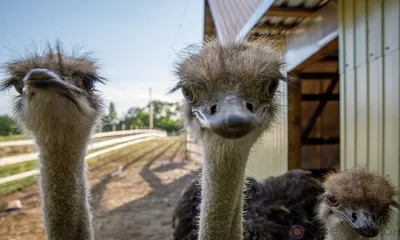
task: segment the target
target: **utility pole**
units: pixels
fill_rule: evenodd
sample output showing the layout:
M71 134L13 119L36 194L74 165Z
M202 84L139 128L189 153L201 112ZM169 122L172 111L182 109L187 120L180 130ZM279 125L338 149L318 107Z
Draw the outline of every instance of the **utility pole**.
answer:
M150 87L149 92L149 129L152 129L153 127L153 108L151 94L152 94L152 90Z

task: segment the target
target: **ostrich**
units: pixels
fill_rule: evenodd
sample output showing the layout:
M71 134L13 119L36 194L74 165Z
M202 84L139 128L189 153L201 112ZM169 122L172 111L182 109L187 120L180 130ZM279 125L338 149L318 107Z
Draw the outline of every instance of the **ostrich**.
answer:
M50 45L43 53L31 53L24 57L6 62L5 67L7 75L1 86L1 91L13 87L19 95L13 100L13 107L14 117L24 130L33 135L40 151L40 184L46 239L51 240L81 239L88 240L94 239L92 228L92 218L90 209L85 157L87 146L94 128L101 116L102 104L101 98L96 92L94 86L95 82L102 82L103 78L98 75L96 62L87 54L77 54L67 55L63 50L61 42L57 41L54 47Z
M375 173L367 171L365 168L355 168L351 170L340 172L341 171L328 174L323 184L324 192L320 197L320 201L317 207L318 217L325 225L330 240L364 240L376 237L388 224L391 219L391 214L395 208L400 209L399 205L395 200L395 188L388 179Z
M197 180L184 192L183 197L175 211L173 221L175 239L192 239L239 240L244 238L257 239L288 239L293 224L300 225L305 228L306 239L323 239L325 234L322 223L315 218L319 215L315 211L319 196L324 192L322 185L307 172L301 170L291 171L281 176L268 179L265 183L258 183L250 178L246 179L244 174L249 152L262 133L267 132L274 120L275 113L280 110L275 97L280 80L286 80L280 71L282 63L274 48L262 42L232 41L222 44L214 39L206 41L203 47L196 51L188 50L177 67L176 73L179 79L178 83L170 92L181 90L185 100L182 109L182 116L186 129L200 142L202 153L201 179ZM258 203L253 206L252 201ZM260 213L265 219L260 218Z
M325 236L329 236L331 240L364 240L375 237L386 227L391 218L392 208L400 208L394 197L395 191L389 180L376 174L369 172L364 168L355 168L350 170L341 172L332 172L326 175L323 183L311 176L311 172L300 170L292 170L276 177L270 177L262 182L258 182L247 176L246 187L243 194L246 196L244 206L244 221L243 226L246 239L269 240L280 240L300 238L313 240L320 239L325 239ZM173 240L193 240L197 239L199 208L201 201L201 187L197 178L185 189L173 215ZM303 231L302 235L299 231Z
M258 182L254 179L250 177L246 177L243 193L244 197L243 226L244 235L245 239L264 240L289 240L291 230L297 231L295 226L300 226L304 231L301 239L324 239L325 231L323 223L317 220L314 208L318 202L318 196L323 193L322 184L316 179L312 177L311 172L302 170L289 171L282 175L268 178L262 182ZM198 227L197 223L200 212L199 206L201 202L201 190L200 179L195 179L184 191L173 213L173 226L174 230L173 235L173 240L198 240Z
M189 50L177 67L177 74L179 81L171 92L181 89L185 98L182 115L185 125L193 136L199 140L202 150L202 159L201 200L199 223L199 239L229 240L239 240L243 238L243 195L244 173L250 149L263 133L269 129L276 113L279 109L276 93L280 80L285 80L285 76L280 71L282 64L281 59L274 48L259 41L249 42L244 40L238 41L231 41L224 44L214 39L206 41L203 47L198 51Z

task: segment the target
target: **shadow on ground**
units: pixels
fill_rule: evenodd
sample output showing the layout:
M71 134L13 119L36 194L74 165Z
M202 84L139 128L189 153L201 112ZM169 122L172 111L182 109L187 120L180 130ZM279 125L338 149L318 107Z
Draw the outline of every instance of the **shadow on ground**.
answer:
M177 178L168 183L164 183L159 174L166 174L186 168L191 162L185 160L183 155L184 151L184 144L180 141L176 141L161 147L153 148L147 151L139 157L126 163L122 168L125 175L119 181L130 181L133 173L142 179L142 184L147 185L151 190L145 196L126 203L118 207L108 210L106 204L101 200L107 195L105 186L109 186L113 179L110 175L105 177L100 183L93 187L93 194L102 196L92 203L96 212L95 221L96 239L113 239L117 240L128 239L158 239L169 239L172 233L172 213L180 195L183 190L199 173L195 170L188 170L184 173L179 174ZM133 167L142 158L146 158L145 164L135 171L129 167ZM125 189L125 194L130 194L130 187ZM157 149L157 153L148 158ZM127 175L131 176L129 179Z
M184 142L180 139L174 138L155 143L141 149L139 155L128 152L122 153L117 156L108 158L90 169L90 177L92 197L91 202L94 219L94 226L96 239L118 240L133 239L153 240L169 239L172 233L172 213L182 191L198 175L199 161L186 161ZM38 193L39 187L35 185L4 197L0 201L1 203L14 199L21 199L24 206L23 210L0 213L0 239L6 239L23 240L27 239L34 240L44 239L44 234L40 208L40 197Z

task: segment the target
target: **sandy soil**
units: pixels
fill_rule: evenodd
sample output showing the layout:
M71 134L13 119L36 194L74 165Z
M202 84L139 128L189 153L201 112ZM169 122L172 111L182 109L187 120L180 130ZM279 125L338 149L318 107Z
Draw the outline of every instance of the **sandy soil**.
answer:
M170 239L172 232L172 212L182 191L197 174L197 170L200 166L198 161L189 161L185 159L184 153L185 149L183 141L177 138L158 140L132 147L108 158L91 168L89 176L92 193L92 201L94 220L94 226L96 239L118 240L133 239L153 240ZM38 193L38 185L34 185L4 197L0 199L1 208L8 200L20 199L25 207L21 210L0 213L0 240L31 240L44 239L44 233L40 209L40 199ZM110 174L121 168L121 174L114 176Z

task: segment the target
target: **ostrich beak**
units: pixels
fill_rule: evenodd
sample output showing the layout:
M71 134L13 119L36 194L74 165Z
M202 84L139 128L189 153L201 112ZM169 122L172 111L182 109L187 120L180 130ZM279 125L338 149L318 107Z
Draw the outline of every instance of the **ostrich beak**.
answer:
M257 114L252 112L252 109L248 108L245 101L235 96L230 95L222 98L217 102L217 104L210 107L200 107L193 109L193 112L200 122L203 128L207 128L222 137L231 139L235 139L243 137L249 133L259 125L260 125L260 121L258 119Z
M362 208L358 208L354 209L350 208L348 209L343 210L345 211L338 211L339 215L341 215L344 220L359 234L364 237L371 238L376 237L379 233L379 227L376 223L372 213L368 210Z
M77 105L76 95L84 92L77 87L61 79L59 75L47 69L33 69L27 73L23 80L23 93L30 101L37 91L50 91L58 93L64 96L72 101Z

